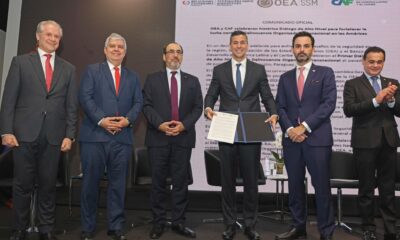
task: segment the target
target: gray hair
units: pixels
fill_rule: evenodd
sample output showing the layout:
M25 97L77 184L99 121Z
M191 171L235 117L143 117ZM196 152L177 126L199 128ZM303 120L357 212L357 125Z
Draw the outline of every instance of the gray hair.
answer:
M105 42L105 46L104 47L106 48L111 40L122 40L124 43L124 48L126 52L127 50L127 46L125 38L119 34L115 33L111 33L107 38Z
M60 37L62 37L63 33L63 31L61 25L56 22L57 21L51 20L45 20L40 22L39 22L36 29L36 33L41 33L43 31L44 25L50 24L54 25L58 27L60 32Z

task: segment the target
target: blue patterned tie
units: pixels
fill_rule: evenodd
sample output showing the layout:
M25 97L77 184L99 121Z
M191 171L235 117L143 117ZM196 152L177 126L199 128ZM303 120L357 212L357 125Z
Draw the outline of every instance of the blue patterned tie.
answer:
M236 89L238 96L240 96L242 88L242 84L241 75L240 68L241 64L236 64L237 68L236 73Z
M378 79L378 77L377 76L373 76L372 78L371 76L372 81L372 85L376 93L378 94L381 89L377 81Z

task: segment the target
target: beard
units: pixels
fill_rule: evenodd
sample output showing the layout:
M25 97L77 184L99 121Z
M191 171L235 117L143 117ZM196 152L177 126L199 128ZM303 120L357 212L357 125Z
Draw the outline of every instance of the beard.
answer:
M300 63L307 63L311 58L311 57L304 53L300 53L295 56L297 57L295 57L297 62Z

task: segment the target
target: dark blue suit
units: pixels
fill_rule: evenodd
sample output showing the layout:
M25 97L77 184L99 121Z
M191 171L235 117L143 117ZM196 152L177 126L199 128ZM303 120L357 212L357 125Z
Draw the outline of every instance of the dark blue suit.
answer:
M97 64L89 65L85 71L81 80L79 96L79 100L84 112L84 118L80 130L80 147L83 177L82 191L81 196L81 216L83 231L92 233L95 229L98 192L98 188L99 182L106 168L108 179L107 206L108 230L123 230L124 216L123 210L125 194L126 178L128 163L132 156L133 133L131 127L124 128L114 136L97 124L103 117L120 116L127 117L130 123L134 122L138 116L141 110L143 102L140 83L137 75L122 66L121 73L119 95L116 94L113 77L107 62Z
M329 163L331 155L333 142L331 122L330 117L335 109L337 92L334 74L331 68L319 66L312 64L305 83L302 98L300 101L297 89L296 68L289 71L281 75L279 82L276 100L278 108L278 113L280 118L279 122L283 132L286 133L288 128L298 126L301 122L305 121L311 130L311 133L305 133L309 136L301 143L292 142L288 137L284 137L282 142L283 146L283 150L289 181L289 205L293 218L293 224L295 228L305 230L306 224L305 199L304 189L305 167L308 169L316 195L318 228L322 236L328 236L332 235L334 228L334 219L331 201L331 193L329 179Z

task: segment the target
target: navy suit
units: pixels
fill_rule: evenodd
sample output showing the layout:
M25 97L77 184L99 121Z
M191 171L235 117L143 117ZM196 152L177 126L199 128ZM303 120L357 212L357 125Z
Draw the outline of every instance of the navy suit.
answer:
M147 129L145 143L147 147L152 170L152 182L151 203L154 220L154 224L163 225L166 223L166 181L167 177L171 177L172 181L172 211L171 215L173 224L183 224L185 220L185 212L188 202L187 196L188 190L188 186L192 180L190 160L192 148L194 148L196 139L195 124L201 115L203 107L201 87L198 78L184 72L180 71L181 77L181 88L179 104L179 120L183 123L185 130L176 136L168 136L157 128L164 122L171 121L171 114L170 93L168 82L167 71L164 70L148 75L143 89L144 101L143 112L147 120Z
M97 64L89 65L85 71L81 80L79 96L79 100L84 112L84 118L80 130L80 136L79 136L83 178L81 197L81 216L83 231L88 232L94 232L95 229L99 182L106 169L108 178L107 205L108 229L116 231L123 229L124 217L123 213L128 163L132 157L133 132L131 127L126 127L114 135L108 132L97 124L103 117L119 116L123 116L127 118L131 124L135 121L141 110L143 102L140 84L137 74L124 67L121 68L120 86L118 96L116 92L113 77L107 62Z
M333 140L330 117L335 109L337 94L334 73L332 69L327 67L319 66L312 64L307 77L301 100L299 97L297 89L296 68L282 74L279 80L276 102L278 107L279 121L282 130L285 134L288 128L298 126L301 122L305 121L311 130L311 133L306 133L308 137L303 142L299 143L292 142L288 137L284 137L282 141L285 161L288 174L289 192L289 205L293 218L293 226L299 229L305 230L306 225L305 198L304 189L305 167L308 169L316 195L318 228L322 236L328 236L332 235L334 228L334 218L331 201L331 193L329 179L330 171L329 164L332 150Z

